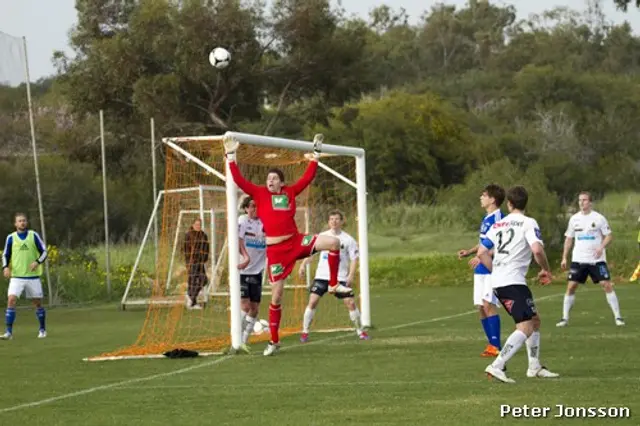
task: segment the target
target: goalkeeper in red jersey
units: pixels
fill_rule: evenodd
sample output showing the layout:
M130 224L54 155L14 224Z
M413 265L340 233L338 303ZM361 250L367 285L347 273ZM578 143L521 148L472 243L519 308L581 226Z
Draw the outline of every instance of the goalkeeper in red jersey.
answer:
M252 197L256 205L258 218L262 221L266 238L266 249L269 280L272 287L272 295L269 316L271 340L264 352L265 357L277 352L280 346L279 337L279 328L281 317L281 303L284 287L284 281L291 273L297 260L306 258L320 251L328 251L328 263L330 271L329 293L349 294L352 290L338 282L338 276L340 248L340 240L336 237L314 234L305 235L300 233L295 222L296 204L295 199L313 180L317 171L319 158L322 147L322 135L318 134L314 138L313 156L303 176L296 182L290 185L285 185L283 172L276 168L269 170L265 186L256 185L243 177L235 161L236 153L239 143L235 140L225 138L224 145L229 168L235 182L239 188Z

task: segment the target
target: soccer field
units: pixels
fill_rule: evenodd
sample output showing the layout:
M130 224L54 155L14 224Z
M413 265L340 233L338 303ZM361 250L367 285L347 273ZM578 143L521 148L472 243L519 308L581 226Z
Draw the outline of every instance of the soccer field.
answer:
M508 366L510 376L518 382L512 385L488 381L483 371L490 360L479 356L486 343L475 312L470 308L471 288L429 288L394 290L372 290L372 311L375 329L371 330L372 341L358 341L354 335L342 333L311 335L312 341L302 346L294 335L285 339L280 354L268 358L261 355L264 344L254 345L252 355L173 360L168 359L86 363L81 358L132 343L144 318L144 311L119 312L113 307L49 310L49 338L38 341L36 321L33 311L19 311L13 341L0 342L0 372L3 382L0 403L0 425L31 425L36 419L49 425L220 425L397 424L492 425L511 422L500 416L500 404L539 406L625 406L631 410L631 419L582 419L590 424L637 424L640 413L640 375L637 366L639 344L640 296L634 285L625 284L616 286L627 327L616 328L602 291L591 284L578 293L570 327L558 329L554 324L560 317L563 286L533 287L542 319L541 360L553 371L561 374L561 379L526 379L526 354L524 346ZM581 420L552 418L557 409L552 408L548 419L536 419L535 424L575 424ZM502 311L502 341L514 329L511 320ZM330 297L322 303L336 303Z

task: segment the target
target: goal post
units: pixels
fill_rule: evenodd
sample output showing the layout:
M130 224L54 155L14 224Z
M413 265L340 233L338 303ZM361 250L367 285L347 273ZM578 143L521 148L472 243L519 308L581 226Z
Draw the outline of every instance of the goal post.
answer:
M153 357L174 349L187 349L209 354L230 346L237 349L241 346L242 322L238 235L239 201L243 194L234 182L224 155L224 141L230 139L239 142L237 160L243 176L257 184L264 184L268 171L277 166L283 173L286 183L297 180L308 166L313 146L312 142L228 131L225 135L162 138L166 152L165 179L164 189L159 192L122 299L122 307L133 305L146 305L147 315L137 340L134 344L87 359L94 360ZM311 185L296 197L296 222L301 233L317 233L326 230L329 213L335 210L343 212L346 218L345 231L355 237L359 246L358 274L353 284L364 327L371 327L365 150L359 148L324 143L316 176ZM210 252L204 280L206 287L200 295L201 306L197 310L185 305L185 296L192 283L181 256L186 227L197 217L202 221L202 230L210 234ZM285 282L281 331L282 337L300 332L304 309L308 302L310 286L319 256L314 256L305 273L298 274L297 266ZM352 330L353 326L343 303L327 295L312 325L312 332ZM266 318L271 291L266 279L267 272L265 267L260 318ZM151 230L155 222L162 224L157 247L152 247ZM249 343L268 340L268 334L257 329Z
M358 241L360 256L359 272L360 276L360 300L361 320L364 327L371 327L371 318L369 284L369 265L367 215L366 165L365 152L363 148L326 144L322 145L322 154L328 154L354 157L356 180L355 185L357 205ZM309 142L275 137L228 131L224 135L223 140L234 139L241 144L279 148L309 152L313 152L313 142ZM319 160L319 166L340 179L352 185L354 183ZM236 186L227 167L227 194L236 193ZM230 219L229 224L237 228L237 217L234 222ZM195 138L187 138L188 141ZM229 267L234 266L230 263Z

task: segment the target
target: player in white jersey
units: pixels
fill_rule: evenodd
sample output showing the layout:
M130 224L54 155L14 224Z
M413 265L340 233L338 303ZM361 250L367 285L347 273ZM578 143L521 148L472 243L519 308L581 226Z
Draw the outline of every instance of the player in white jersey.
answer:
M249 195L242 200L240 207L246 214L238 218L239 228L239 247L244 259L238 266L240 270L241 308L243 312L242 343L246 344L258 318L259 308L261 300L263 273L266 263L266 241L262 222L257 216L255 203Z
M536 220L524 214L529 195L523 186L516 186L509 189L506 196L509 215L495 223L487 233L478 250L478 256L486 267L491 270L491 280L494 293L516 324L516 330L507 338L499 355L485 370L488 375L506 383L512 383L516 381L507 377L505 371L506 362L526 343L528 360L527 377L540 377L544 378L559 377L541 364L539 359L540 339L540 318L537 312L533 296L526 282L526 276L533 256L542 269L537 276L543 285L551 282L551 274L543 243L540 229ZM490 253L493 249L493 260Z
M607 220L604 216L592 209L592 198L589 192L584 191L579 194L578 200L580 211L570 218L566 232L561 268L566 270L569 252L575 239L568 278L567 290L564 298L562 320L555 325L561 327L568 326L569 314L575 300L575 294L578 284L584 284L589 276L594 284L600 284L606 295L607 301L612 311L616 325L621 326L626 325L621 317L618 299L613 287L610 274L606 260L606 248L612 240L612 232Z
M319 234L340 238L340 259L338 275L338 282L347 287L351 287L355 276L359 254L357 243L354 238L342 230L344 223L344 214L338 210L332 210L328 216L328 222L329 230ZM310 327L318 304L322 296L328 291L329 279L328 251L321 251L320 257L313 284L310 290L310 295L308 305L305 310L303 321L303 329L300 339L303 344L308 341ZM350 319L355 325L356 333L361 340L368 340L369 336L362 328L360 322L360 313L355 303L353 291L345 294L334 293L335 297L342 300L348 311ZM306 266L312 259L307 257L302 263L299 269L299 276L304 277Z

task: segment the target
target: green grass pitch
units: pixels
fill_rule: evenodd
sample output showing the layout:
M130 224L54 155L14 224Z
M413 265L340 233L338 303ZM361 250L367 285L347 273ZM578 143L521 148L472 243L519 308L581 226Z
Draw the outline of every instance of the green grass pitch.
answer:
M1 425L31 425L35 422L53 425L321 425L355 424L378 425L483 425L512 424L514 420L500 417L500 404L539 406L625 406L631 410L631 419L578 419L546 418L524 421L539 424L638 424L640 413L638 354L640 347L640 294L634 285L624 284L616 286L627 327L616 327L602 291L590 283L579 291L568 328L555 328L561 312L563 286L532 287L542 319L541 359L551 370L561 374L561 379L529 379L525 377L526 355L524 347L509 364L509 375L518 381L513 386L486 380L483 370L491 360L478 356L486 344L477 316L470 305L472 288L372 289L372 311L374 322L371 341L358 341L351 333L312 334L309 344L301 345L295 335L284 339L282 352L270 359L261 355L264 344L253 346L253 355L174 360L164 359L87 363L81 359L134 342L144 316L144 311L119 312L113 307L50 310L48 317L49 338L37 340L37 324L33 310L19 310L13 340L0 342L0 376L2 380L0 415ZM513 323L502 309L502 341L513 329ZM329 298L322 303L335 303Z

